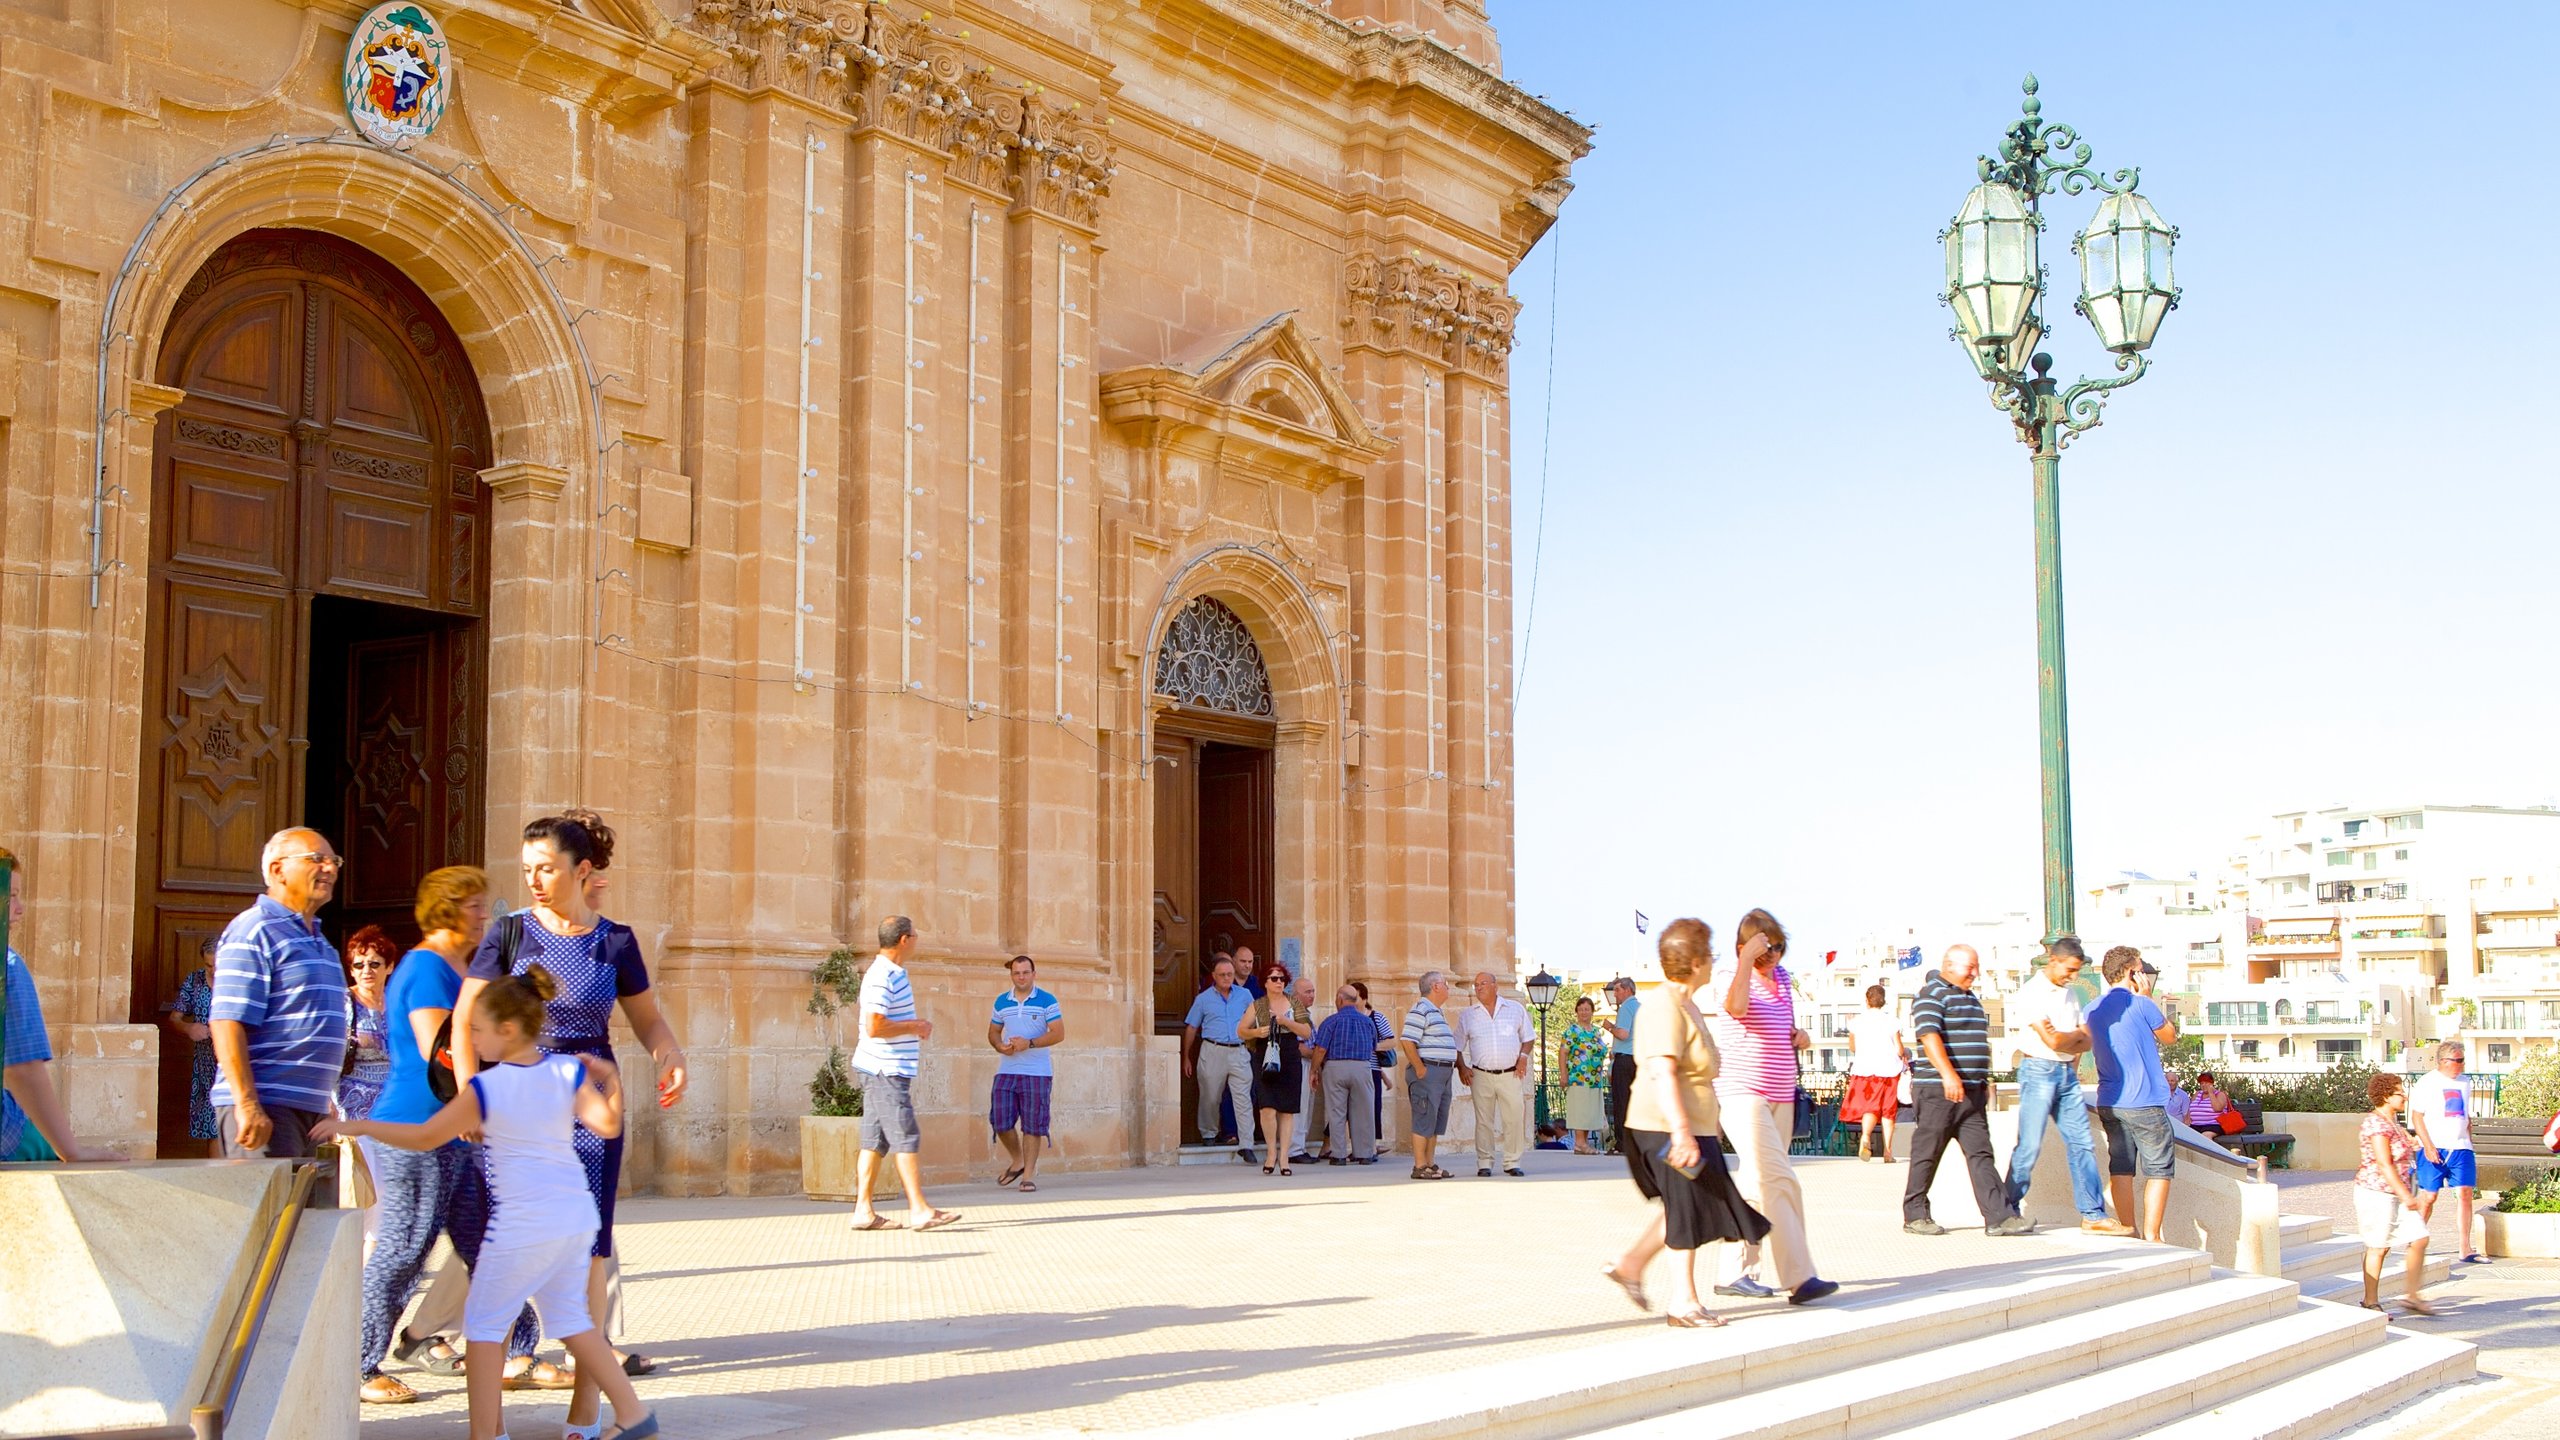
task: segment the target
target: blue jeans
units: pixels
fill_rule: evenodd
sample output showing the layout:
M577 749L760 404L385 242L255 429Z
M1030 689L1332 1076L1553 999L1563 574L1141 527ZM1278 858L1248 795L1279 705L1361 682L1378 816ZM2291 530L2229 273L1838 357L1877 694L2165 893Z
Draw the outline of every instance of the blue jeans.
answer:
M2019 1127L2008 1178L2008 1195L2013 1208L2023 1206L2050 1116L2064 1137L2076 1211L2086 1219L2106 1219L2106 1200L2091 1141L2086 1098L2074 1064L2021 1055L2019 1062Z

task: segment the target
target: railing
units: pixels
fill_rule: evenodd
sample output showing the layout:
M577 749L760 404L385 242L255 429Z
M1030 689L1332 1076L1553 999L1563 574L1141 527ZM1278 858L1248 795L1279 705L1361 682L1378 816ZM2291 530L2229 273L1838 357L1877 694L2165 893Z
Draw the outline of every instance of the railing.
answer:
M34 1440L222 1440L253 1358L290 1245L322 1167L310 1162L295 1164L286 1203L270 1233L230 1339L217 1361L204 1392L205 1402L191 1408L188 1424L119 1428L30 1437Z

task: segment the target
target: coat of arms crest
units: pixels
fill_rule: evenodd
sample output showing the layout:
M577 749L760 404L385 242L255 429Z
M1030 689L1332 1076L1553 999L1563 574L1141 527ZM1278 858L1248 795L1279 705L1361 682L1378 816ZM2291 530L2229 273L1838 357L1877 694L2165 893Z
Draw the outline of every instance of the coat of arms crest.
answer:
M453 62L440 27L415 0L394 0L371 9L356 25L343 68L346 110L356 129L372 142L399 149L431 133L444 114L453 83Z

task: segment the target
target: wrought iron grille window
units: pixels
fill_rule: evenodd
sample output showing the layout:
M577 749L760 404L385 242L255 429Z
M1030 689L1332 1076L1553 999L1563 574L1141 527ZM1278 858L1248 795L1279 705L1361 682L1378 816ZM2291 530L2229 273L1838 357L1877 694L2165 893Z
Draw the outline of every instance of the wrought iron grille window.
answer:
M1189 706L1258 719L1273 719L1270 680L1258 648L1241 618L1218 599L1204 596L1191 601L1173 619L1160 646L1154 688L1156 694Z

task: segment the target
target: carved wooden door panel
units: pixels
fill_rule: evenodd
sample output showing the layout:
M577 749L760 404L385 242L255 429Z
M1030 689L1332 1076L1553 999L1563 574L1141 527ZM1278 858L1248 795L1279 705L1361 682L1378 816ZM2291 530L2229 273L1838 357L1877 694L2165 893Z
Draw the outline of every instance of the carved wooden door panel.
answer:
M1272 750L1210 742L1199 746L1198 782L1199 932L1206 949L1250 946L1259 966L1277 958L1273 924L1275 825Z
M289 824L317 824L352 862L326 921L342 937L354 916L405 918L423 870L478 857L486 607L486 512L477 473L489 462L487 419L458 339L414 285L378 258L327 235L255 230L225 245L185 287L161 343L159 379L186 396L160 419L154 447L153 540L133 966L133 1018L153 1022L195 963L196 939L219 929L261 890L259 854L267 835ZM185 1046L164 1046L161 1115L164 1143L184 1134L188 1106Z
M1186 737L1161 735L1156 738L1152 771L1154 790L1153 990L1156 1034L1178 1034L1199 985L1199 971L1203 962L1196 931L1197 849L1196 767L1193 742Z

